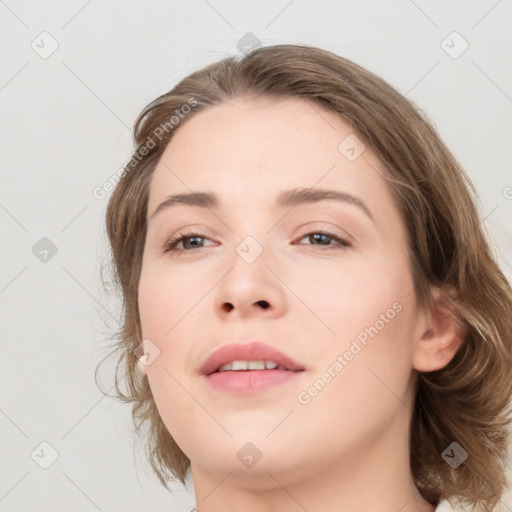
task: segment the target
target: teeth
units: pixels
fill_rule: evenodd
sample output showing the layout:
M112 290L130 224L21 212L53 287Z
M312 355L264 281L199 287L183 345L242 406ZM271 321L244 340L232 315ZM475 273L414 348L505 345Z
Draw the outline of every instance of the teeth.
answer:
M218 372L231 370L235 371L244 370L253 370L276 369L285 370L285 368L273 361L261 361L263 360L253 361L236 360L231 363L225 364L219 367Z
M232 362L232 370L247 370L248 368L248 362L246 361L238 361L236 360Z

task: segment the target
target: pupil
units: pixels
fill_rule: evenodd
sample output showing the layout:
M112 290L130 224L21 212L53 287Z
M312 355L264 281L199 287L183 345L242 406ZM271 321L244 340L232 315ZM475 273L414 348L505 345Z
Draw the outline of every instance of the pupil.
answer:
M193 242L195 239L196 241L200 239L202 237L195 236L193 237L189 237L189 244L192 244L190 245L195 246L195 244Z
M314 234L313 236L317 241L321 241L319 239L319 237L327 237L328 239L328 235L322 234ZM328 245L326 244L321 244L324 245ZM328 243L328 240L327 241Z

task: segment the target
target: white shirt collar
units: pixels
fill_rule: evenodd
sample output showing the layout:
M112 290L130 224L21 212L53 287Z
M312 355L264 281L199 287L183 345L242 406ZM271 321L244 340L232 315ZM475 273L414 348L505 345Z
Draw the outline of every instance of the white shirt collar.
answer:
M453 512L453 509L451 505L447 500L443 499L442 498L434 512Z

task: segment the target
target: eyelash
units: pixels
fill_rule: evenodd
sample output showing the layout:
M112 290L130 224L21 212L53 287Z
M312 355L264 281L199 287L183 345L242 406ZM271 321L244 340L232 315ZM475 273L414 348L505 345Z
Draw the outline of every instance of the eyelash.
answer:
M165 243L163 253L191 252L194 249L176 249L176 246L185 239L196 237L206 239L208 238L198 233L192 232L187 233L179 232ZM329 244L325 246L320 245L320 247L326 247L320 250L329 250L329 247L333 247L339 249L345 249L352 246L348 241L342 238L327 230L318 230L303 235L299 240L312 235L324 235L334 240L338 244ZM305 244L308 245L316 245L314 244ZM201 249L202 247L196 248Z

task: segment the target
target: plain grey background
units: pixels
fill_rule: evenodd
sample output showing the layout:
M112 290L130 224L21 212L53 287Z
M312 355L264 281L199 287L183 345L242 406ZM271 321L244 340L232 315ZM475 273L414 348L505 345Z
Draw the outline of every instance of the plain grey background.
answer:
M0 511L185 511L195 503L193 494L177 484L174 496L160 486L134 442L129 406L103 396L94 384L94 368L109 349L107 338L120 316L119 301L103 291L99 269L108 256L103 223L108 197L97 199L92 190L103 186L132 155L131 125L142 107L193 71L229 55L241 54L237 43L250 31L265 45L292 43L316 45L342 55L378 74L425 110L476 186L480 198L482 219L505 275L512 279L512 65L512 4L511 0L454 1L396 0L384 1L327 1L297 0L238 2L234 0L142 1L113 0L0 1L0 45L1 171L0 206L1 238L0 309L1 320L0 413L1 440ZM512 511L512 492L505 495L503 509Z

